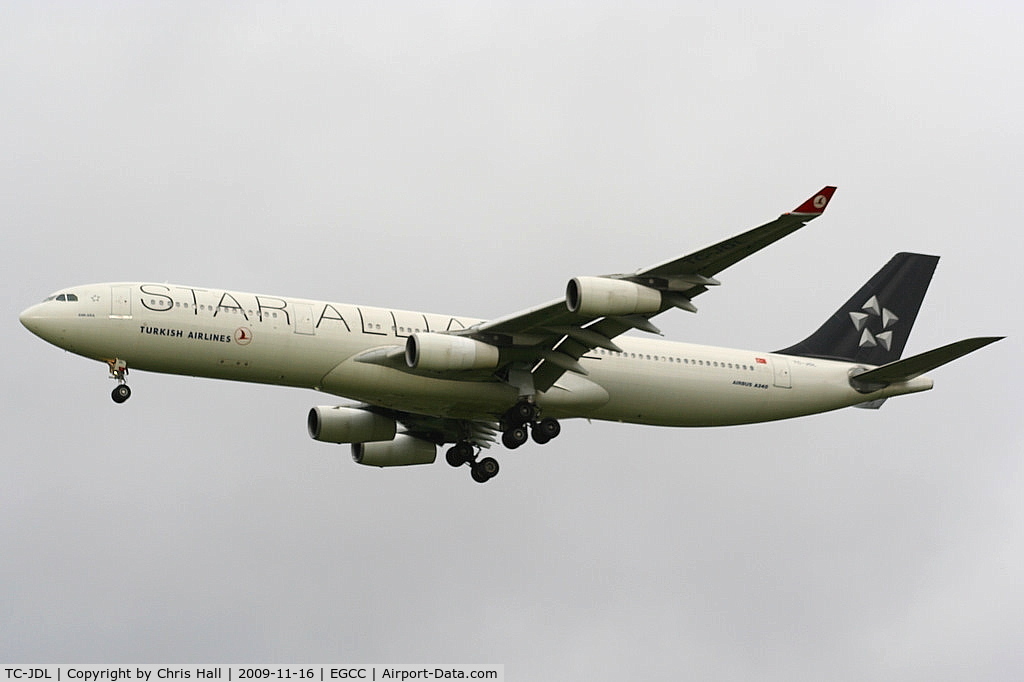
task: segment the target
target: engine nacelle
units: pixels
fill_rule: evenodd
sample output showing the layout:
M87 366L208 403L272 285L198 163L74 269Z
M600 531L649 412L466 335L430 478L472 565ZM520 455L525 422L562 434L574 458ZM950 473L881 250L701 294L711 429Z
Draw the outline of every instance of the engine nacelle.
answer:
M566 290L566 304L569 311L587 316L601 316L641 314L658 312L662 306L662 295L660 291L628 281L601 277L578 277L569 281Z
M394 419L361 409L338 406L318 406L312 408L308 414L307 423L309 434L315 440L333 443L358 443L372 441L389 441L395 437L397 426Z
M361 443L352 444L352 457L355 462L364 465L381 467L398 466L404 466L434 463L436 456L436 444L405 434L398 434L392 441Z
M493 369L499 365L499 352L497 347L465 337L432 333L415 333L408 337L406 345L406 363L410 368L431 371L442 371L484 369Z

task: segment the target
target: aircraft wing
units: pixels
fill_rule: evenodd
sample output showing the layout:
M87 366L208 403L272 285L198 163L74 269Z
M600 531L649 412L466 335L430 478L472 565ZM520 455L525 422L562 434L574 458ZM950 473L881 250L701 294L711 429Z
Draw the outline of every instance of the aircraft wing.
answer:
M649 318L674 307L696 313L691 299L720 283L713 277L723 270L797 230L823 213L837 188L827 185L795 209L770 222L693 253L627 274L617 274L594 278L577 278L570 283L567 297L455 332L495 346L502 350L505 372L512 365L529 369L536 390L546 391L567 371L587 374L577 361L594 347L619 351L612 339L632 328L660 334ZM592 290L611 304L603 309L595 309L581 303L574 311L570 309L574 285L578 294L584 296ZM643 301L632 308L619 305L622 296L638 295Z

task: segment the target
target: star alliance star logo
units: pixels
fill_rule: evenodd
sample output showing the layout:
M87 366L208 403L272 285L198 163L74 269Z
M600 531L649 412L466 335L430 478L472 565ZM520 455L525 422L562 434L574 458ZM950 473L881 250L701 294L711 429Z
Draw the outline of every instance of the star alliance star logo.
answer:
M876 296L872 296L862 307L860 312L850 312L849 314L854 325L858 332L863 332L858 345L862 348L867 348L881 346L887 351L891 349L893 332L892 328L899 319L893 312L881 306ZM881 329L876 333L872 332L872 329Z

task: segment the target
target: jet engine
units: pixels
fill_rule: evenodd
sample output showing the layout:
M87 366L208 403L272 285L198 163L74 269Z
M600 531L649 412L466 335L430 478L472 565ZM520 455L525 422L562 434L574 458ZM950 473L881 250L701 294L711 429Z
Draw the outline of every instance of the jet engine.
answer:
M397 426L394 419L361 409L339 406L316 406L309 411L307 425L310 436L315 440L333 443L359 443L371 441L390 441L395 437Z
M662 308L662 293L657 290L628 281L601 277L578 277L569 281L566 290L566 304L569 311L587 316L629 315L634 314L656 313Z
M499 365L499 352L497 348L488 344L464 337L432 333L415 333L408 337L405 354L407 364L410 368L431 371L442 371L484 369L492 369Z
M352 443L352 457L355 462L364 465L382 467L403 466L434 463L436 456L436 447L434 443L405 434L398 434L393 440L381 442Z

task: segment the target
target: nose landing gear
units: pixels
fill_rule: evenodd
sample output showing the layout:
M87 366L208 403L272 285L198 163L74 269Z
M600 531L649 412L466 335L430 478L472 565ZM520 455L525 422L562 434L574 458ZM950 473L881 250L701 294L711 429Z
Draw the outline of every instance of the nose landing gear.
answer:
M119 404L123 403L129 399L131 395L131 389L126 383L125 377L128 373L128 369L125 362L117 359L107 361L111 377L119 383L112 391L111 396L114 402Z

